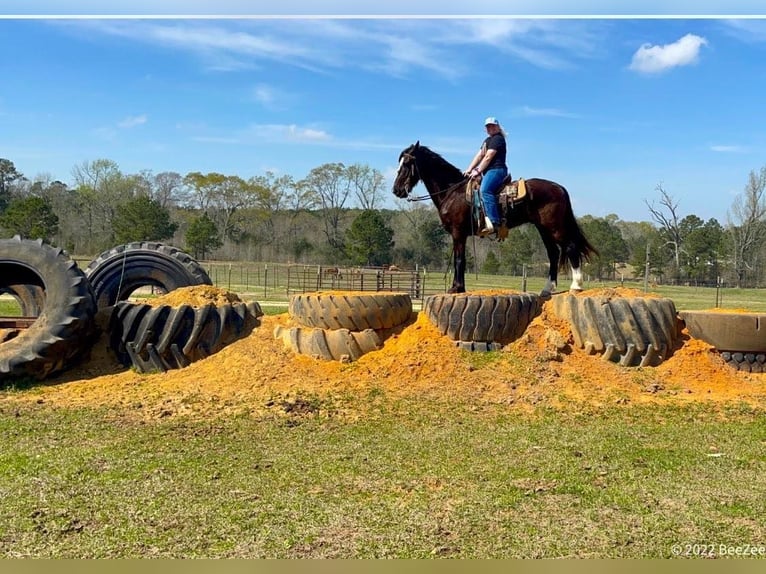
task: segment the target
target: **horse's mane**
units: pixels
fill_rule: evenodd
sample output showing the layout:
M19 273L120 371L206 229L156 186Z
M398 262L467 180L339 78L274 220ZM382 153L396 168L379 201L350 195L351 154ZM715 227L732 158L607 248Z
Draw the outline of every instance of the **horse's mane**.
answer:
M428 161L430 169L434 172L438 173L441 172L448 176L448 180L456 181L462 179L463 177L462 171L446 160L443 157L426 146L420 145L418 149L420 153L420 158Z

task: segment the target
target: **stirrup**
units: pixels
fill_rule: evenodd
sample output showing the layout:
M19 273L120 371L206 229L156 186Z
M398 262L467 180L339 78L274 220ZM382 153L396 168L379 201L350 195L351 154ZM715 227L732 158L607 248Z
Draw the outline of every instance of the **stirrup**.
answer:
M483 228L479 232L479 237L485 237L491 234L496 233L496 229L492 223L488 218L485 218L485 223Z

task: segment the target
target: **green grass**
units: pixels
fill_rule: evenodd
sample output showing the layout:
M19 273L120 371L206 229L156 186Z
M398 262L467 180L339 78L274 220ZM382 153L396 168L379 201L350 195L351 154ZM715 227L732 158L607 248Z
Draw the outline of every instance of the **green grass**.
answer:
M46 405L0 406L0 555L70 558L123 557L421 558L438 557L669 557L672 544L727 544L764 543L766 502L766 418L746 408L733 409L724 416L705 408L630 407L580 413L542 412L532 416L498 407L418 400L393 401L380 388L374 396L305 397L273 405L273 415L261 419L245 417L200 421L168 419L149 424L132 422L117 412L54 409ZM370 415L352 423L331 416L341 402L345 408L375 405Z
M21 308L17 301L9 296L3 296L0 300L0 317L16 317L21 316Z

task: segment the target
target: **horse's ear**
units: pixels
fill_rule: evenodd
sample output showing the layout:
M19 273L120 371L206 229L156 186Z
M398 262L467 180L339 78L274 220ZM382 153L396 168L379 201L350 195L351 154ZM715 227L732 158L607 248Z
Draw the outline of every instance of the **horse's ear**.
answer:
M414 144L413 150L414 149L418 149L420 145L419 140Z

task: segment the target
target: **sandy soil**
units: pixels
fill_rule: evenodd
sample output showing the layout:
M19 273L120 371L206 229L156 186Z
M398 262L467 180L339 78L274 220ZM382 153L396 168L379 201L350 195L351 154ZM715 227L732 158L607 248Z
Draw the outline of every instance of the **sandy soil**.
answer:
M383 348L348 364L293 354L273 333L276 326L292 324L288 314L262 317L259 325L249 335L208 358L182 369L160 374L139 374L116 363L103 336L94 346L88 359L60 376L25 391L2 394L0 403L38 402L57 407L112 407L143 419L160 419L170 416L206 417L236 414L260 415L301 397L324 398L333 404L334 415L352 418L365 415L359 401L344 401L343 397L385 396L390 397L418 396L480 404L504 404L510 409L533 410L542 406L565 409L583 406L615 406L645 403L680 404L698 402L732 405L743 402L756 407L766 406L766 374L740 373L727 366L709 345L684 333L672 356L657 367L622 367L574 348L568 323L556 317L549 301L520 338L494 356L479 356L457 349L449 339L441 335L421 312L385 341ZM157 299L156 303L201 305L209 301L236 302L237 295L206 287L175 291ZM612 290L612 296L635 296L638 292Z

